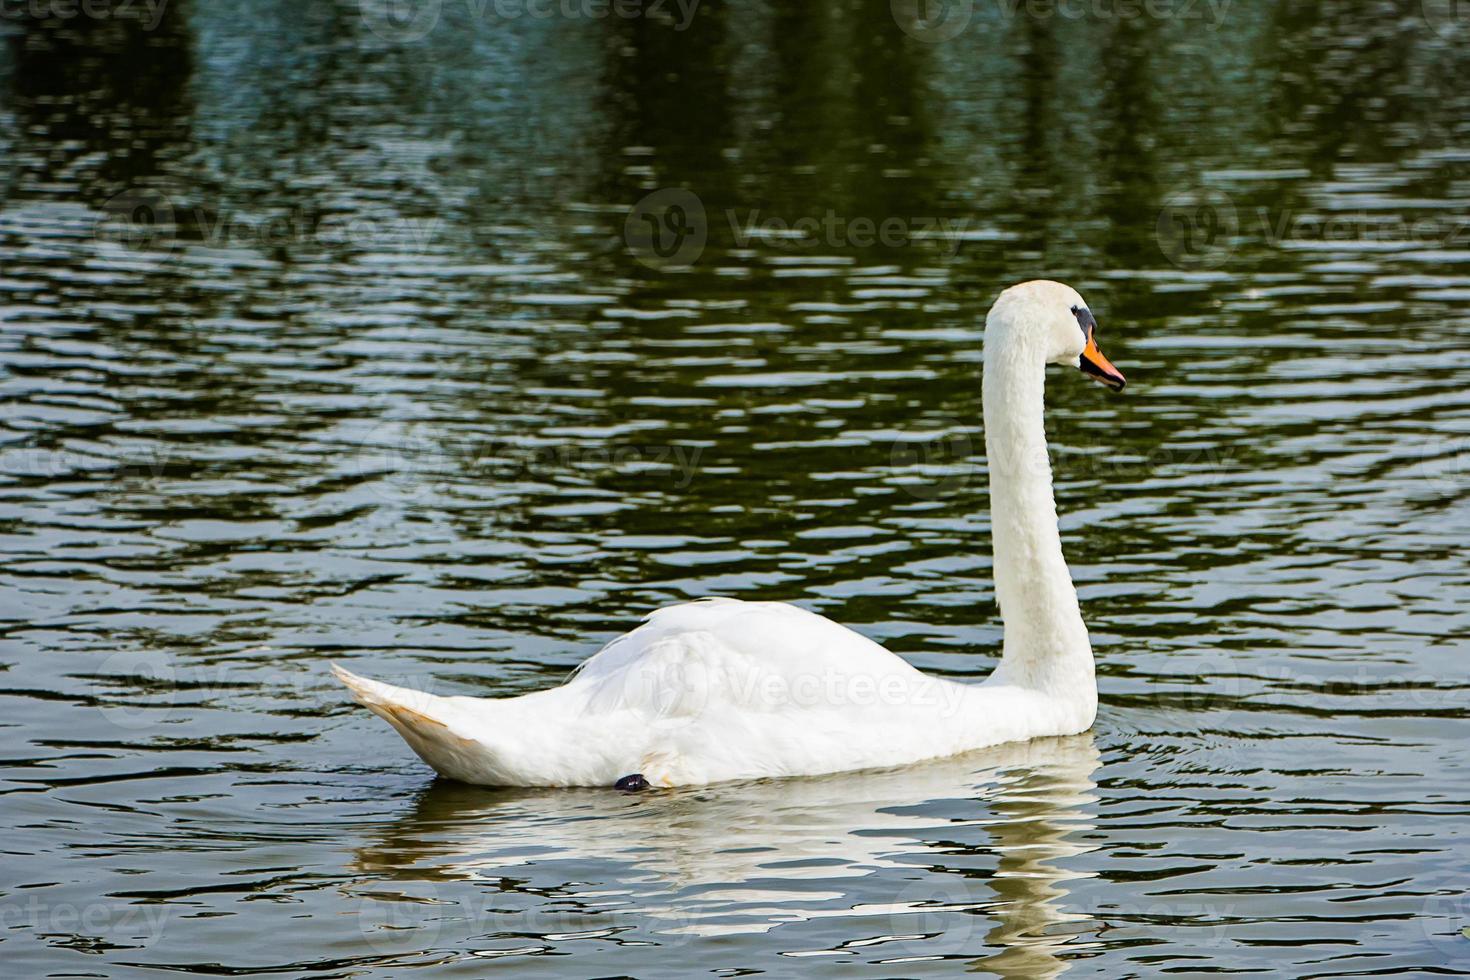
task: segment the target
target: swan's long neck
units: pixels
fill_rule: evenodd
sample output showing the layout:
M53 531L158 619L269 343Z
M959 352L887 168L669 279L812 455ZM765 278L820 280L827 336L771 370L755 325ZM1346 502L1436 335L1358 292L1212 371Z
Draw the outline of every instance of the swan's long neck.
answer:
M1005 323L988 324L984 348L983 398L992 520L995 586L1004 628L1003 657L994 677L999 682L1020 685L1095 711L1096 689L1092 652L1073 583L1062 551L1043 420L1045 355L1035 347L1036 336Z

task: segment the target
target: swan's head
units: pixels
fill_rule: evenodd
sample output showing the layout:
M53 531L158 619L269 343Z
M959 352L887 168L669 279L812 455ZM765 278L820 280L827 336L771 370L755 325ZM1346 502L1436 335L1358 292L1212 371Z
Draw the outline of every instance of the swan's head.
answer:
M1010 287L1000 294L986 318L986 349L1020 343L1031 349L1039 349L1046 362L1077 367L1114 391L1120 390L1127 384L1124 376L1101 352L1097 343L1097 324L1086 303L1077 291L1061 282L1034 280Z

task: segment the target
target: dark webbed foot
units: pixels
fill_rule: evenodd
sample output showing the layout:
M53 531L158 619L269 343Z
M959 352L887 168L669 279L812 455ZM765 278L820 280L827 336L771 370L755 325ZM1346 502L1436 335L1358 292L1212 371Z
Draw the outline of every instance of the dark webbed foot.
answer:
M642 774L632 774L623 777L616 782L614 788L619 791L628 792L642 791L650 788L650 784Z

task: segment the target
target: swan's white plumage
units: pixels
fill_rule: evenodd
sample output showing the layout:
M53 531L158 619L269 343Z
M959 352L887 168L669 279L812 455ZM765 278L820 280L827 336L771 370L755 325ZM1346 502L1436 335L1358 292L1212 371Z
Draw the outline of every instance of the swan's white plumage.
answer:
M417 754L443 776L488 785L606 785L637 772L656 785L693 785L734 779L816 774L901 764L1017 740L1080 732L1091 726L1097 706L1092 654L1060 547L1041 417L1045 364L1076 359L1084 341L1070 308L1083 302L1072 289L1055 283L1030 283L1007 290L991 310L986 333L986 439L991 464L997 588L1007 629L1002 666L982 685L962 684L924 674L874 641L814 613L784 603L707 599L657 610L635 629L613 640L557 688L509 699L443 697L373 681L333 668L359 701L390 723Z

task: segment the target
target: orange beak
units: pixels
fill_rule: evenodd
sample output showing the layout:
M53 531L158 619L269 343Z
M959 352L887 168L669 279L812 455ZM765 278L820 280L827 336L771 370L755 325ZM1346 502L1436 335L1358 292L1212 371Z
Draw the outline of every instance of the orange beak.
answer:
M1114 391L1120 391L1126 386L1126 380L1122 373L1106 358L1097 346L1093 334L1089 331L1086 345L1080 356L1080 367L1083 372L1091 376Z

